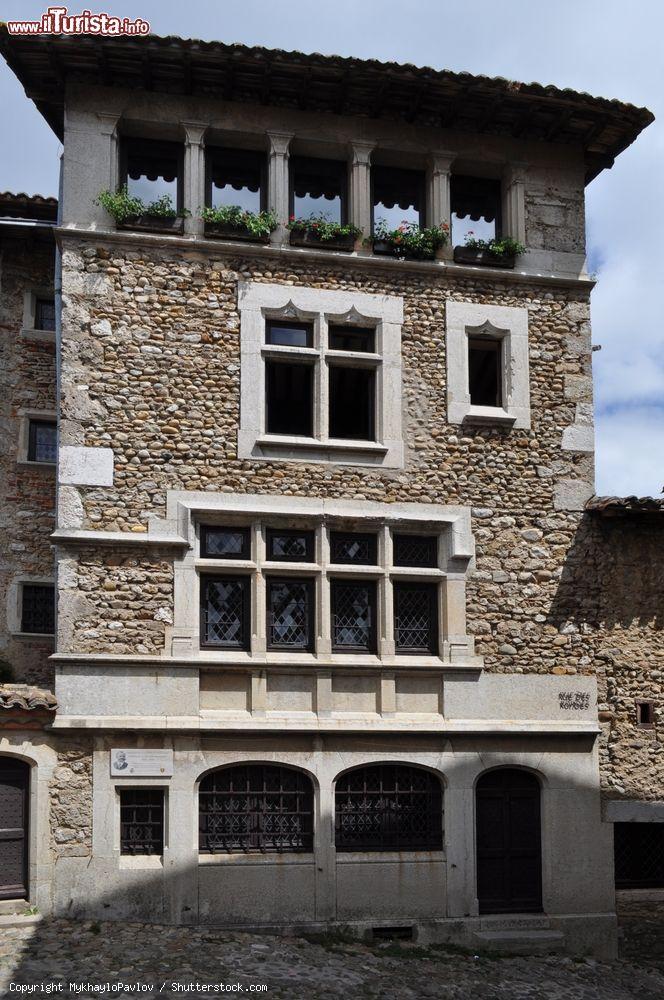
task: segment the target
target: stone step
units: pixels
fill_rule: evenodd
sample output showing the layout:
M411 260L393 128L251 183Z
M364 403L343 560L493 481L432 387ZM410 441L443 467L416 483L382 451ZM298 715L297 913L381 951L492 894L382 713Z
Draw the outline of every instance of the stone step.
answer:
M550 929L551 925L549 918L544 915L539 916L526 914L521 915L518 914L514 915L487 915L480 917L480 930L494 931L503 930L543 930Z
M496 930L492 931L482 930L474 933L474 939L479 950L483 950L523 955L544 954L563 951L565 942L564 932L548 929L530 929L528 930Z

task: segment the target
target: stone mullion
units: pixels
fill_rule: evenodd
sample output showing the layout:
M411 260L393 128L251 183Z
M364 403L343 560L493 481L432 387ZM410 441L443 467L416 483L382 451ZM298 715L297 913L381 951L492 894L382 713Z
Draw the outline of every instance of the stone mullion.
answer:
M289 146L293 136L292 133L268 132L269 148L268 177L268 203L270 211L274 212L278 221L278 226L271 236L271 243L280 244L286 240L287 234L285 227L289 214Z
M517 240L525 246L526 240L525 195L525 179L527 168L525 164L519 163L511 163L505 170L503 175L504 203L504 211L503 234Z
M447 152L433 152L430 157L427 172L427 208L426 217L428 226L439 226L444 225L448 226L449 244L441 250L440 256L451 256L451 168L456 154Z
M362 234L359 238L356 248L361 252L371 252L362 248L362 239L370 236L371 230L371 179L370 174L373 145L369 143L353 142L350 146L349 221L362 230Z
M205 162L204 137L207 127L204 123L182 122L185 133L185 145L183 191L183 209L190 214L185 214L184 223L184 232L190 235L202 236L204 231L204 225L197 212L205 205Z

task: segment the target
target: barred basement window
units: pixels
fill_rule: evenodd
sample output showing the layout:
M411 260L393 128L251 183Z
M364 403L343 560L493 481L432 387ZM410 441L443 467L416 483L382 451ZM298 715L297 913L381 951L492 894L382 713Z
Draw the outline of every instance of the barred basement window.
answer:
M332 630L332 650L343 652L376 652L376 581L363 582L339 580L332 580L331 586Z
M394 608L395 642L397 651L404 653L429 653L434 655L438 653L438 625L437 604L438 588L436 584L428 583L394 582Z
M294 529L267 529L267 545L268 559L278 561L312 562L314 558L314 536L312 531L302 531Z
M204 777L199 789L199 850L204 853L238 852L257 853L311 852L313 848L313 789L310 779L302 773L290 768L271 765L240 765L214 771Z
M121 855L163 855L164 837L164 790L147 788L127 789L120 789Z
M201 582L201 646L209 647L247 650L249 645L250 577L202 577Z
M436 536L400 535L395 534L393 539L394 551L394 565L402 567L435 568L438 564L437 554L438 540Z
M125 138L121 146L121 183L127 185L129 196L140 198L146 205L168 195L176 211L182 210L183 144L174 142Z
M38 462L51 464L57 462L57 425L55 421L31 420L29 421L28 444L28 461Z
M259 151L218 148L208 148L207 153L207 189L206 204L211 207L238 206L245 211L257 213L266 208L266 156Z
M267 577L268 649L286 649L294 651L308 651L313 649L314 630L313 607L314 580L310 579L287 578L279 579Z
M405 765L382 764L355 769L341 776L337 782L335 796L335 842L337 851L344 852L419 851L441 851L443 846L442 790L439 780L427 770Z
M229 559L250 559L250 535L249 528L231 528L202 526L201 531L201 555L206 558Z
M34 328L40 330L51 331L55 331L55 303L53 298L37 298L35 304L35 313Z
M501 407L503 403L502 382L502 340L485 338L469 338L468 342L469 360L468 368L469 372L469 391L471 405L478 406Z
M618 889L657 888L664 888L664 822L624 822L614 824L615 883Z
M53 635L55 631L55 593L53 584L35 584L23 583L21 589L21 632L26 633Z
M332 563L345 564L375 565L377 561L377 536L373 534L349 533L332 531L330 535L330 555Z

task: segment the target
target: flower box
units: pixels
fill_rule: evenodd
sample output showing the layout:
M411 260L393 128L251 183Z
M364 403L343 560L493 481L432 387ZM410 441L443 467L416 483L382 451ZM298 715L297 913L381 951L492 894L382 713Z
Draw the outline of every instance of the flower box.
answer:
M493 254L487 250L483 249L476 249L464 246L455 246L453 253L453 258L456 263L478 266L490 267L508 269L513 269L515 265L516 255L505 253L501 255Z
M181 216L171 217L144 214L117 222L118 229L142 232L159 232L175 234L182 234L184 221Z
M414 260L435 260L435 250L417 249L409 248L405 246L396 244L391 241L376 238L373 242L373 250L374 254Z
M220 223L206 223L204 231L207 238L232 240L264 244L268 244L270 241L270 234L259 235L252 233L244 227Z
M342 235L338 235L330 239L325 240L317 233L311 229L297 228L290 228L290 244L293 246L305 246L339 251L348 252L352 252L354 248L356 237L352 234Z

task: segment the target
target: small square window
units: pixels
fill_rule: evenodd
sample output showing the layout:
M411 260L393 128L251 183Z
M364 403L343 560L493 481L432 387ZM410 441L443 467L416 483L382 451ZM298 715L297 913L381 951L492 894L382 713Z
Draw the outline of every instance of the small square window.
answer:
M222 527L202 526L201 531L201 553L203 557L222 559L250 559L250 529L245 527Z
M437 584L394 582L394 629L396 650L403 653L423 653L436 654L438 650L437 619Z
M268 559L278 561L309 562L313 561L314 555L314 535L312 531L304 531L293 529L267 529L267 543Z
M120 819L121 829L120 842L122 855L162 855L164 846L164 790L149 788L131 789L121 788L120 793Z
M202 577L201 582L201 646L206 647L245 650L249 648L250 581L249 576L235 577L226 576L222 577Z
M313 579L285 578L281 579L267 577L268 648L273 649L284 649L294 651L309 651L313 649L314 629L313 604L314 583Z
M343 564L376 565L377 559L377 536L373 534L337 532L333 530L330 537L330 554L332 563Z
M267 406L266 429L268 433L313 437L313 390L314 370L311 365L270 360L266 361L266 402Z
M376 581L363 582L340 580L331 580L332 646L334 651L363 652L376 652Z
M370 328L346 326L329 326L329 349L334 350L349 351L371 353L375 353L375 330Z
M57 461L57 424L52 421L29 420L28 461L52 464Z
M220 148L208 148L207 153L208 185L207 204L212 207L238 206L244 211L255 213L262 211L265 206L265 191L266 159L264 154L257 151Z
M405 534L395 534L393 540L394 553L393 558L394 565L401 567L434 568L438 565L437 553L438 545L437 536L425 536Z
M501 222L501 184L499 180L488 178L457 175L453 175L450 184L452 235L452 246L464 245L466 236L471 235L476 239L489 240L500 237L502 233Z
M21 590L21 632L26 633L53 635L55 631L55 592L53 584L33 584L23 583Z
M501 360L502 346L502 341L496 339L480 338L469 338L468 344L469 358L469 389L471 405L478 406L501 407L503 403L502 382L502 364Z
M55 303L53 298L37 298L35 302L35 311L34 328L46 331L55 331Z
M649 728L654 727L655 723L655 706L653 701L636 701L636 712L637 726Z
M266 343L270 345L311 348L313 343L313 329L312 324L281 321L268 321L266 328Z
M353 368L331 364L329 371L329 434L331 438L375 441L375 385L376 375L374 370L365 368Z

